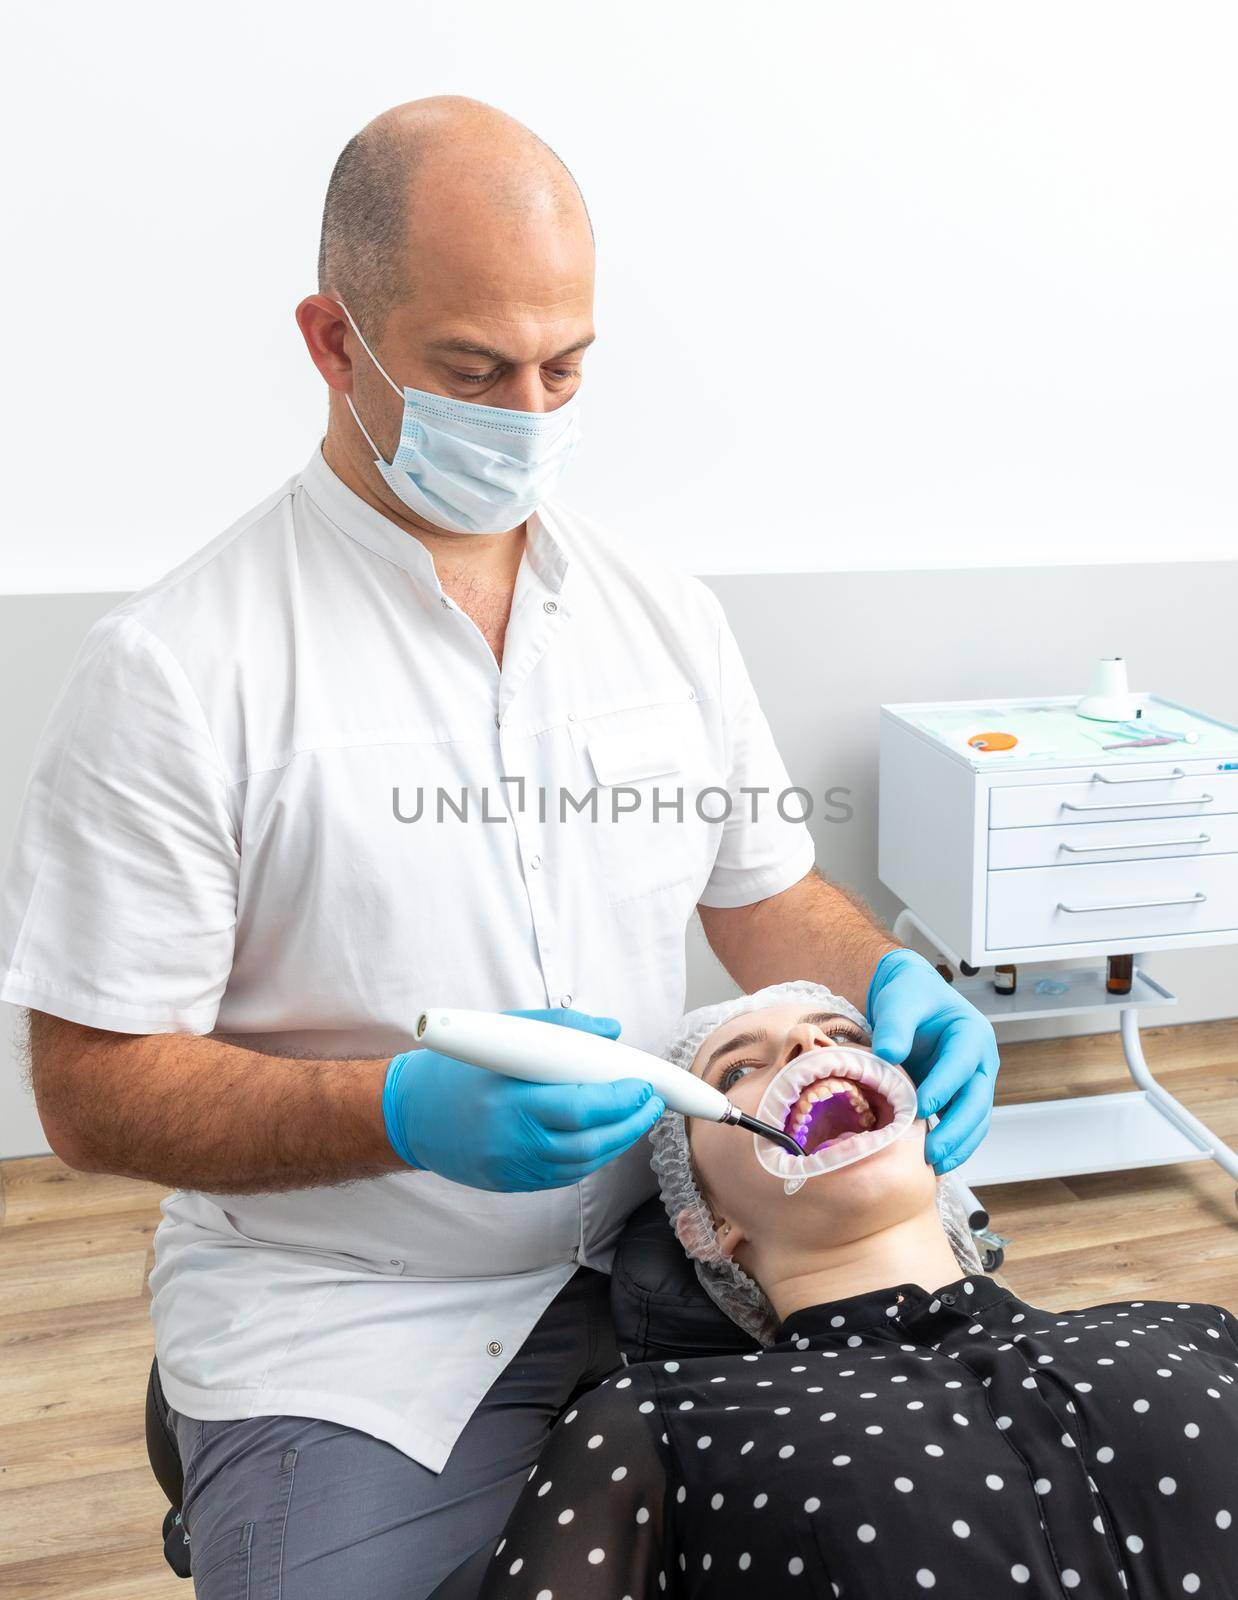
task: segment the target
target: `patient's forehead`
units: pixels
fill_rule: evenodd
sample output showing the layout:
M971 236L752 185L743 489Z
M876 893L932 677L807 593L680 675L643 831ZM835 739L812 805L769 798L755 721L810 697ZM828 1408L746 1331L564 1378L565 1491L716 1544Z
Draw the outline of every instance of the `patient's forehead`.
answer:
M760 1007L731 1018L714 1029L702 1043L693 1062L692 1071L700 1075L715 1052L732 1042L762 1031L768 1036L766 1042L753 1042L753 1052L759 1055L768 1044L785 1036L787 1030L806 1017L818 1018L836 1015L818 1004L806 1004L801 999ZM858 1038L862 1033L852 1019L838 1014L838 1022Z

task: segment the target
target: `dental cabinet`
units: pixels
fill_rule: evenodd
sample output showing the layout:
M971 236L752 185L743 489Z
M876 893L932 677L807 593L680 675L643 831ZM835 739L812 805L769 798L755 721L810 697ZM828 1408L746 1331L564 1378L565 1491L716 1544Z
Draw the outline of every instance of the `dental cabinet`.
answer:
M901 704L880 708L879 877L905 904L893 931L904 941L914 929L956 969L956 987L995 1023L1116 1010L1132 1092L996 1108L988 1137L958 1172L972 1186L1212 1158L1238 1181L1238 1156L1156 1082L1142 1053L1139 1012L1173 1004L1175 997L1137 966L1140 953L1238 943L1238 727L1150 695L1137 697L1148 733L1177 736L1154 746L1135 743L1140 725L1094 722L1076 715L1077 698ZM1120 953L1137 957L1130 992L1116 996L1106 990L1106 959ZM1019 966L1016 993L996 994L989 970L1000 963Z

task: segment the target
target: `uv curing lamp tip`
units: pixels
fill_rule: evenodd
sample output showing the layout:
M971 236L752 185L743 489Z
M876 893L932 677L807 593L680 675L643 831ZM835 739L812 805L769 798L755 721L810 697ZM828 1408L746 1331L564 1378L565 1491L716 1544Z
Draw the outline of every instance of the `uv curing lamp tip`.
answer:
M790 1153L800 1156L804 1156L804 1150L790 1134L747 1114L737 1111L735 1116L727 1120L779 1145Z

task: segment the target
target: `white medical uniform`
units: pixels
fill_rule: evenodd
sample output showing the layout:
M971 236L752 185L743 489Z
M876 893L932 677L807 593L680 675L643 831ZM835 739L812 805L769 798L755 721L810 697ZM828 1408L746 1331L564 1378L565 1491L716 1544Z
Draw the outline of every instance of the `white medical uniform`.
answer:
M4 888L0 935L1 997L85 1025L128 1033L211 1033L262 1052L288 1057L377 1058L408 1049L416 1014L429 1003L497 1009L567 1006L620 1019L626 1041L656 1049L684 1006L686 925L696 905L743 906L789 888L814 862L808 830L779 816L772 798L789 783L717 599L697 580L617 549L588 521L553 502L530 520L500 669L476 624L442 590L427 548L351 492L315 452L304 472L181 566L92 626L41 740ZM645 1140L576 1186L518 1195L481 1192L419 1169L336 1187L257 1195L177 1193L165 1202L151 1281L158 1357L168 1402L189 1417L223 1420L287 1412L364 1429L437 1472L488 1388L579 1263L607 1271L624 1218L654 1189ZM726 823L700 820L695 797L713 785L736 799ZM559 810L561 789L578 800L595 789L599 816ZM615 789L639 792L639 809L613 820ZM727 802L715 792L700 807L715 818Z

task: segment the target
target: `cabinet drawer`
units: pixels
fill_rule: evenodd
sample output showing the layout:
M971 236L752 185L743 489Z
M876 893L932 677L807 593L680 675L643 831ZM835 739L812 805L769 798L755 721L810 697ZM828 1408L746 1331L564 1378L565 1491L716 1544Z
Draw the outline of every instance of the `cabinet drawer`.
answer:
M1200 816L1216 813L1238 812L1238 773L1204 773L1175 776L1170 773L1140 780L1105 781L1098 778L1081 782L999 786L990 790L990 828L1020 827L1137 818Z
M1038 866L1068 866L1109 861L1129 861L1238 852L1238 812L1219 815L1209 813L1202 821L1191 816L1034 827L990 830L988 866L993 870Z
M1120 950L1127 940L1238 929L1238 853L1186 859L1146 860L1059 867L1034 867L988 873L987 891L987 945L991 950L1103 940Z

